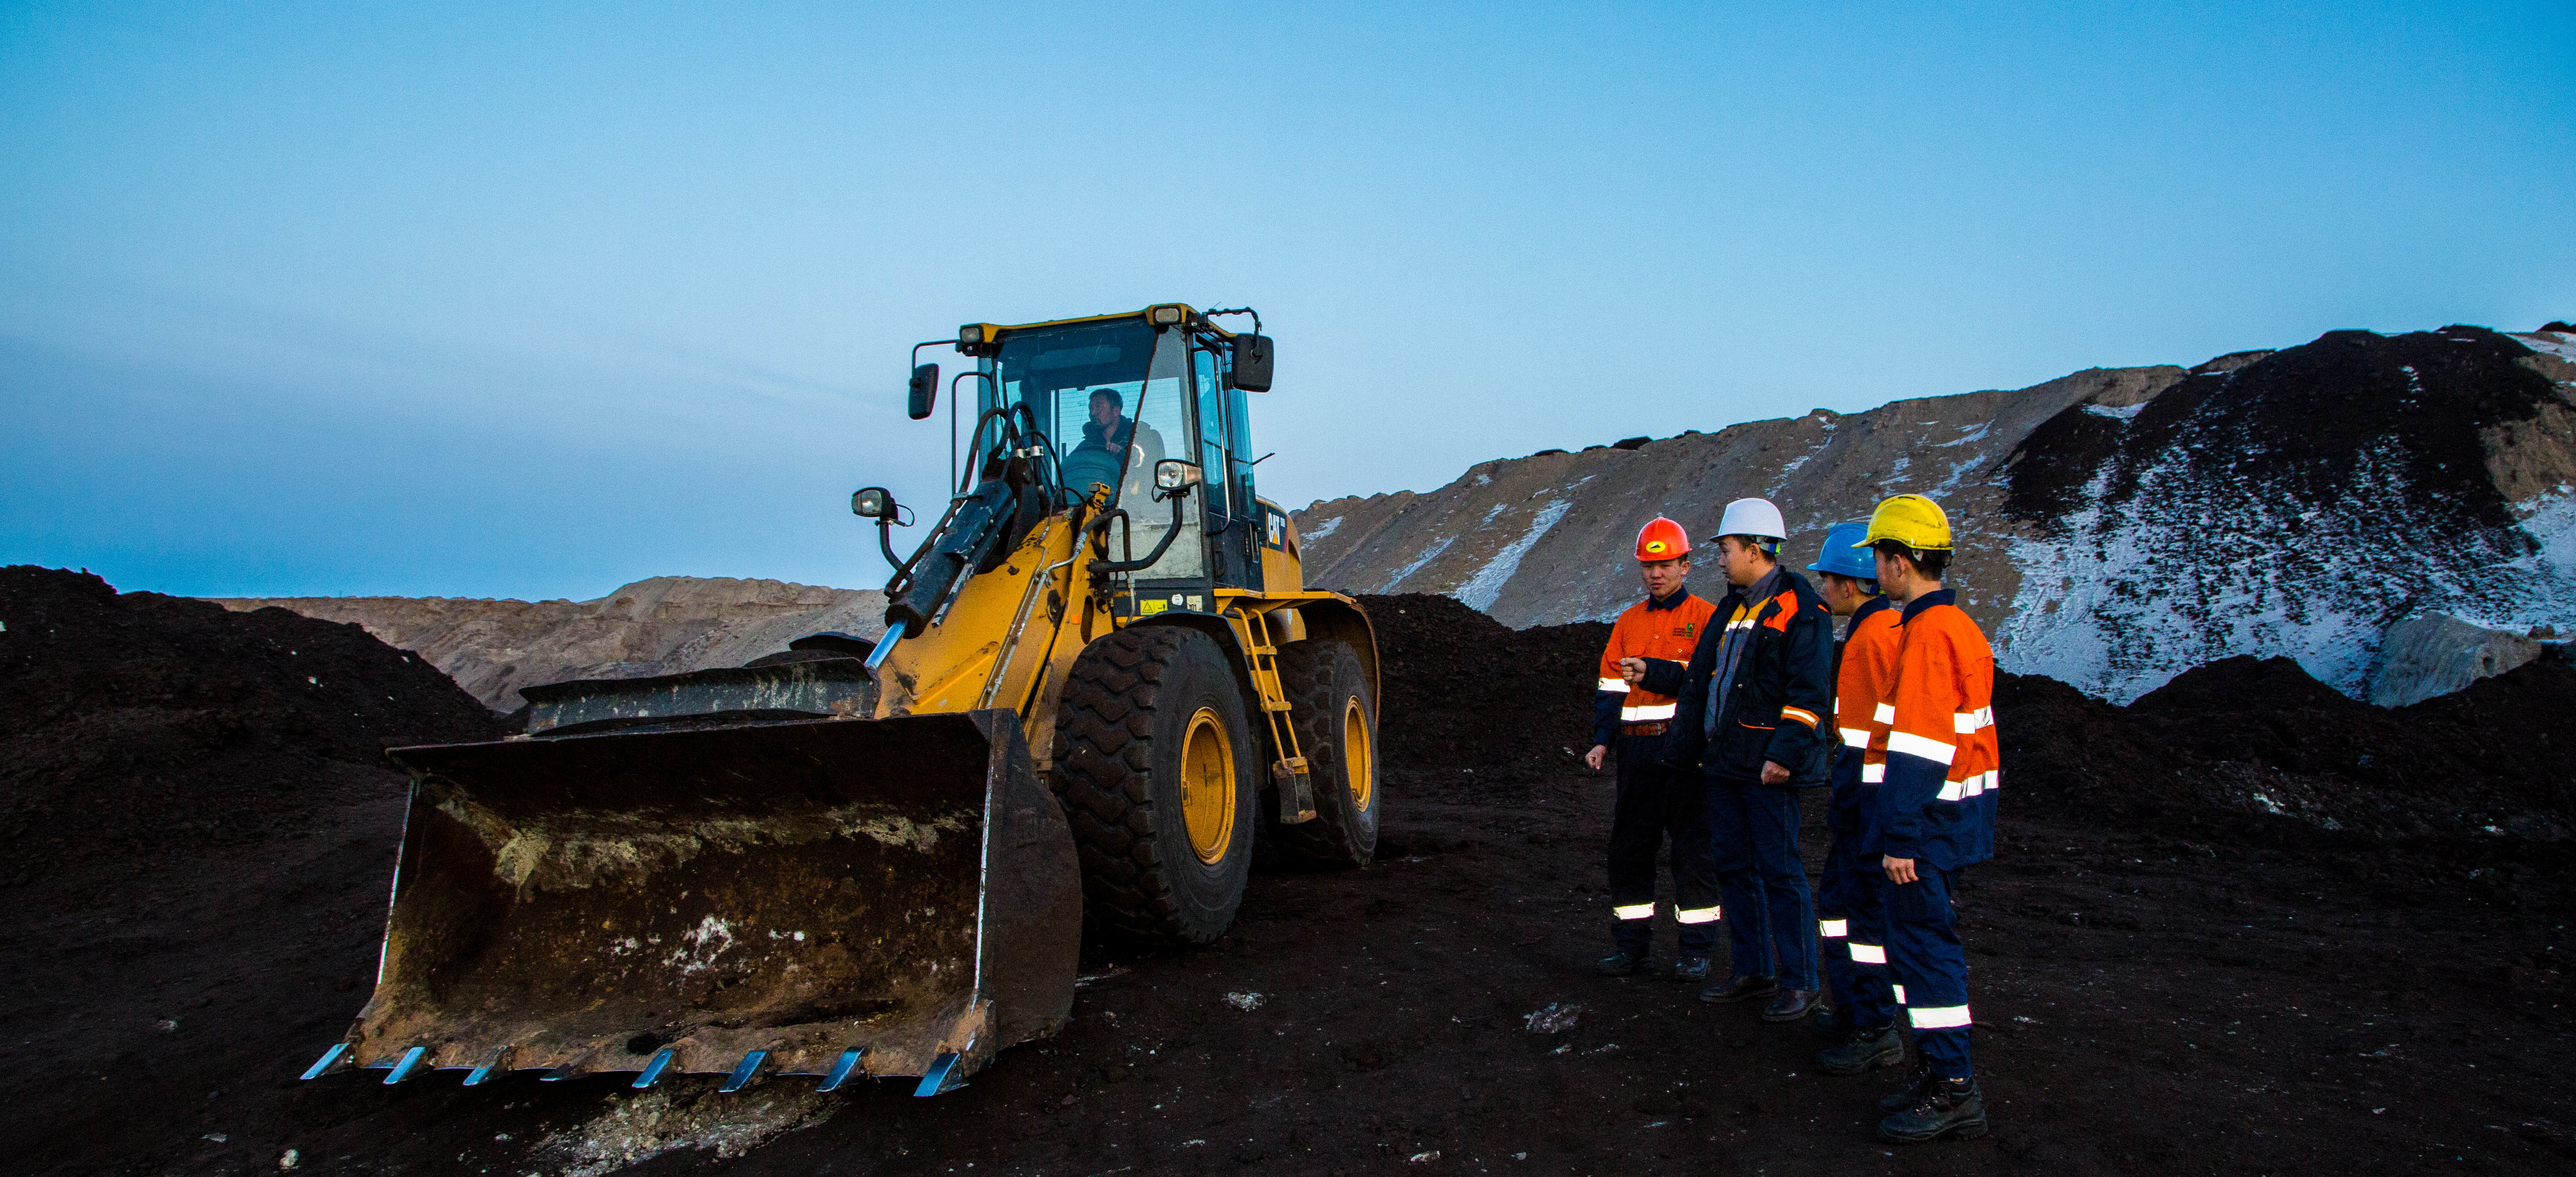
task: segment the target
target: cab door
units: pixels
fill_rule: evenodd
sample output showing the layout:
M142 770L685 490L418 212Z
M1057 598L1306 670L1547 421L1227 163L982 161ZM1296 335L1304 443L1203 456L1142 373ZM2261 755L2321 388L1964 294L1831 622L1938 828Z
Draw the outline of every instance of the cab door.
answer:
M1212 340L1202 337L1194 343L1192 369L1205 491L1205 533L1208 538L1210 579L1219 586L1259 590L1262 583L1256 533L1262 522L1235 449L1241 436L1240 395L1225 387L1223 361Z

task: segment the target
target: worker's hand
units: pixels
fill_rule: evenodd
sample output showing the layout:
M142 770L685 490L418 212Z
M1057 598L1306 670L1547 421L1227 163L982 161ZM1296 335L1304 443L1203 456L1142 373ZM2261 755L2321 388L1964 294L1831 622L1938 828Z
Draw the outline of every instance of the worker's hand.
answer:
M1618 663L1623 680L1631 684L1640 683L1646 674L1646 660L1641 657L1621 658Z
M1790 771L1778 763L1765 760L1760 779L1765 785L1781 785L1787 783L1790 778Z
M1900 885L1912 884L1917 881L1914 859L1883 856L1882 860L1884 872L1891 882Z
M1584 761L1589 769L1596 771L1601 770L1608 749L1606 745L1596 744L1584 755Z

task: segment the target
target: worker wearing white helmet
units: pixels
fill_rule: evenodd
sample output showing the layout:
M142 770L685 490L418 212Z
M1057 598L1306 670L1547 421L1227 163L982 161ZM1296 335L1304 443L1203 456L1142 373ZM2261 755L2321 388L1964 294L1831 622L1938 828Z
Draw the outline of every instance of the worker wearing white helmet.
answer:
M1827 605L1805 579L1779 563L1778 550L1787 530L1777 506L1756 497L1728 504L1714 542L1730 591L1717 603L1713 620L1685 669L1666 663L1641 664L1637 671L1647 688L1677 695L1677 728L1666 762L1700 771L1707 779L1713 843L1731 949L1731 978L1701 991L1703 1001L1729 1003L1768 997L1762 1018L1777 1022L1797 1021L1818 1007L1820 997L1812 895L1798 852L1799 788L1826 784L1832 744L1820 732L1832 710L1832 621Z

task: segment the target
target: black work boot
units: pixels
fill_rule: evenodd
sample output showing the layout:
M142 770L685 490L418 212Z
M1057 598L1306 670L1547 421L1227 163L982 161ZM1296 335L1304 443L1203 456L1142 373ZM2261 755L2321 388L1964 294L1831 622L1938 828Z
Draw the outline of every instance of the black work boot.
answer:
M1677 982L1697 983L1706 981L1710 973L1710 960L1705 957L1694 957L1684 956L1676 962L1672 971L1672 979Z
M1761 1012L1760 1017L1764 1022L1781 1023L1795 1021L1805 1017L1821 1004L1821 993L1814 990L1780 989L1772 1000Z
M1595 963L1595 971L1602 976L1622 977L1636 974L1648 968L1651 962L1650 952L1619 950Z
M1904 1046L1898 1030L1892 1025L1870 1028L1852 1027L1842 1044L1821 1051L1817 1060L1822 1070L1831 1075L1844 1076L1861 1074L1873 1068L1901 1066L1904 1060Z
M1972 1079L1935 1079L1930 1082L1911 1106L1883 1120L1878 1127L1881 1139L1897 1143L1924 1143L1948 1136L1971 1138L1983 1136L1989 1130L1980 1095Z
M1734 977L1727 982L1704 988L1698 995L1700 1001L1711 1003L1734 1003L1755 998L1768 997L1777 991L1776 978L1768 976Z
M1879 1105L1880 1110L1891 1114L1909 1109L1924 1093L1928 1084L1932 1081L1927 1065L1918 1058L1908 1075L1906 1087L1881 1098Z

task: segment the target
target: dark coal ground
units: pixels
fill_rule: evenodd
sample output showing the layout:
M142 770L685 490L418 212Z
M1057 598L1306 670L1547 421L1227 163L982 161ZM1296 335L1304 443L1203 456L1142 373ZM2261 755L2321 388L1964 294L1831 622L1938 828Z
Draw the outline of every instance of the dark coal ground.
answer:
M2546 745L2576 699L2576 670L2540 663L2418 707L2386 712L2334 696L2287 664L2238 659L2196 671L2126 709L2039 679L2006 679L1998 703L2007 759L2001 852L1960 889L1993 1137L1900 1150L1873 1141L1871 1102L1894 1081L1817 1076L1809 1031L1698 1004L1669 981L1589 976L1607 935L1600 867L1610 782L1577 766L1602 625L1510 631L1442 597L1372 598L1385 650L1386 834L1378 864L1360 872L1256 875L1236 930L1213 949L1133 954L1090 949L1074 1022L1058 1039L1010 1050L966 1088L931 1101L876 1083L749 1152L680 1146L625 1170L817 1173L2162 1171L2247 1173L2385 1169L2564 1172L2576 1153L2576 1119L2558 1072L2569 1046L2570 797ZM434 672L349 626L111 590L78 574L12 567L0 580L0 879L10 914L0 922L0 1118L17 1172L274 1173L290 1148L301 1172L565 1172L575 1161L549 1138L607 1116L684 1118L731 1105L701 1078L638 1095L610 1078L541 1086L526 1074L468 1092L446 1073L388 1089L366 1075L295 1081L366 997L400 821L401 781L374 760L384 744L489 736L498 722ZM1554 1003L1581 1007L1570 1030L1533 1035L1524 1017Z

